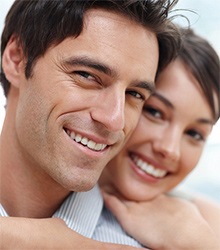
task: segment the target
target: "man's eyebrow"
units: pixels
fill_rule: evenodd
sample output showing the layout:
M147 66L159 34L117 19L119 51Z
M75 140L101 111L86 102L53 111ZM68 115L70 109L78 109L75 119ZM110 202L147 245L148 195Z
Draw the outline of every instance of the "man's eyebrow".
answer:
M158 99L162 102L167 106L172 109L174 109L174 107L172 103L166 98L162 95L155 91L152 95L154 97Z
M116 71L112 69L103 63L100 62L96 60L90 58L86 56L82 56L80 57L73 57L69 58L63 62L65 66L65 64L75 66L83 66L87 67L92 68L102 73L106 74L110 76L115 76L117 75Z
M110 67L105 64L94 59L92 59L86 56L82 56L80 57L71 57L64 61L63 64L66 65L64 64L75 66L84 66L90 68L92 68L100 72L108 75L112 77L117 77L117 71ZM146 90L151 93L153 93L155 90L155 84L154 82L146 81L142 81L138 82L138 81L133 84L134 88L135 87L141 88Z
M139 81L141 82L137 82L137 83L133 85L136 87L144 89L151 93L151 94L155 92L155 83L153 82L147 81L149 82L145 81Z

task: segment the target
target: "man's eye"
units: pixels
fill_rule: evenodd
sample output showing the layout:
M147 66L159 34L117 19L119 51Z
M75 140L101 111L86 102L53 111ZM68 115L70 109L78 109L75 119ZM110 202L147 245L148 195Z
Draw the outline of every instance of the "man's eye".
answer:
M143 108L143 112L146 113L155 118L162 118L162 113L158 110L150 106L144 106Z
M141 94L138 92L134 90L129 90L131 91L127 91L127 95L128 94L136 98L141 100L145 100L145 97Z
M75 71L74 73L82 77L91 80L89 79L94 80L96 79L89 73L84 71Z
M203 135L195 130L190 130L186 133L195 140L198 141L205 141L205 139Z

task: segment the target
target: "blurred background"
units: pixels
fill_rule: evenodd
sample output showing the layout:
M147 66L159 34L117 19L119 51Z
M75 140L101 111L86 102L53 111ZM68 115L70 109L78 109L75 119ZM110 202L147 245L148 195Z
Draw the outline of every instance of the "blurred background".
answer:
M197 167L192 173L180 186L180 188L186 188L196 192L200 192L220 202L220 119L214 127L204 151L204 153ZM191 27L199 34L207 39L213 46L220 56L220 15L219 17L220 4L219 0L180 0L176 7L176 12L173 12L172 15L181 14L185 16L189 19ZM0 19L0 34L2 32L5 16L7 12L14 0L0 0L0 7L1 12ZM1 87L0 90L0 132L4 117L5 112L4 110L5 100ZM175 22L184 26L188 26L186 19L178 17Z

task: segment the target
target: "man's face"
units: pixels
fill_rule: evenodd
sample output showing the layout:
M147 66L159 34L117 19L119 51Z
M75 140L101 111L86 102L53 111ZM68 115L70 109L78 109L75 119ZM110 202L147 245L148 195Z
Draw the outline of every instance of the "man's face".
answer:
M33 69L33 73L31 78L22 82L19 88L19 97L17 107L15 131L18 148L25 157L26 164L32 168L36 175L49 175L54 180L69 190L78 191L90 189L96 182L106 164L122 147L124 143L134 129L138 121L144 101L150 94L149 89L153 86L158 60L158 46L155 34L120 15L102 10L91 10L86 13L83 32L76 38L67 38L61 43L48 49L45 55L39 58ZM38 178L41 182L44 178Z

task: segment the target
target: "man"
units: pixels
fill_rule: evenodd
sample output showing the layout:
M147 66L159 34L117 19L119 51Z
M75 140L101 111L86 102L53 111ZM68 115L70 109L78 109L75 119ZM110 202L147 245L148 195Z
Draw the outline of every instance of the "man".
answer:
M1 50L2 58L2 70L1 79L7 100L6 115L1 137L1 195L0 199L3 211L10 216L36 218L44 218L52 216L71 192L86 191L92 188L97 181L103 168L112 157L119 151L136 126L144 101L154 89L154 83L160 51L160 67L166 64L175 54L178 43L174 27L167 21L167 13L172 5L167 1L119 1L115 0L99 1L71 1L67 0L57 1L25 1L17 0L9 12L3 33Z

